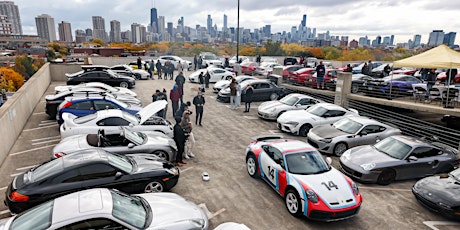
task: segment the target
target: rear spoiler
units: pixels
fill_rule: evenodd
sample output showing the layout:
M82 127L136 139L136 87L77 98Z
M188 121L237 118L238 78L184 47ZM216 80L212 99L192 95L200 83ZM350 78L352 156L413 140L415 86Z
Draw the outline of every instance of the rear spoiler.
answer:
M259 141L272 140L282 139L285 138L281 135L271 134L273 135L267 134L269 135L264 135L252 137L252 140L259 142Z

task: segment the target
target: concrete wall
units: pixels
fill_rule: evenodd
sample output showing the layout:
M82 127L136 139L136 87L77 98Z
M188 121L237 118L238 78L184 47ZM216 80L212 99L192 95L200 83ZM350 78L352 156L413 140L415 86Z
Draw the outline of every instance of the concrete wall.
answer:
M50 70L50 66L48 62L22 86L0 109L0 165L1 165L22 131L27 121L32 114L36 106L49 86L51 81Z
M61 63L57 64L50 64L49 66L49 70L51 77L51 81L67 81L67 76L66 78L65 73L74 73L82 70L80 64L66 64Z

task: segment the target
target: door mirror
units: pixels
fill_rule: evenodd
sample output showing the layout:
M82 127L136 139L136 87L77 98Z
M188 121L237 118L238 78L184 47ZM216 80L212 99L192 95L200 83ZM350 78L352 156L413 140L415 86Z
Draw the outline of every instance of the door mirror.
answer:
M118 179L122 177L123 175L123 173L122 172L118 172L115 174L115 178Z
M369 134L368 133L368 132L364 130L359 134L362 136Z
M330 166L332 163L332 159L329 157L328 158L327 156L326 161Z
M128 146L128 148L133 148L135 145L133 143L129 143Z
M302 104L296 104L295 107L299 108L301 105Z
M408 161L417 161L418 159L418 158L414 156L410 156L408 159Z
M129 127L132 128L134 127L134 124L133 123L129 123Z

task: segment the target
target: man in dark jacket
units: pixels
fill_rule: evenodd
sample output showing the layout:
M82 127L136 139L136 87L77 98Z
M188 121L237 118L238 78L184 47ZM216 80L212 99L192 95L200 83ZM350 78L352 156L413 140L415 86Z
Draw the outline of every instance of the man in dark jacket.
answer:
M253 90L253 86L252 88L251 84L248 84L245 90L244 95L245 107L245 111L243 112L249 112L250 108L250 104L252 103Z
M210 75L208 70L205 76L204 75L205 84L205 88L209 88Z
M179 103L180 97L178 89L178 86L175 84L171 90L170 93L170 97L169 97L171 101L172 105L172 109L173 117L177 116L176 115L176 113L179 108Z
M173 134L173 138L176 144L178 151L177 150L176 161L176 166L182 166L182 164L186 164L187 163L183 161L183 155L185 146L186 138L184 131L181 125L180 125L182 118L180 117L176 117L175 119L176 123L174 126Z
M184 77L182 72L180 72L177 76L175 80L175 81L177 85L179 90L180 102L183 103L183 91L184 93L183 89L185 81L185 77Z
M196 119L196 125L198 125L202 126L202 118L204 109L205 99L203 96L201 91L199 91L197 95L193 99L193 104L195 105Z
M158 79L162 79L161 75L162 73L163 67L160 61L158 60L156 64L155 63L156 67L158 76Z

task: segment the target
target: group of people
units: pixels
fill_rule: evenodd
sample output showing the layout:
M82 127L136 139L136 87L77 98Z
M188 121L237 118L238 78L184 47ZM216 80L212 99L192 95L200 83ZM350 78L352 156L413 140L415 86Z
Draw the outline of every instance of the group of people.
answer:
M194 70L197 70L197 66L199 70L200 69L202 68L203 60L201 56L197 57L197 55L195 55L194 58L193 62L194 64Z
M207 72L203 75L203 74L201 71L198 77L199 79L199 84L205 88L209 88L209 86L210 76L209 71L205 71Z
M229 87L230 89L230 108L235 110L239 108L241 104L241 98L243 93L244 95L245 107L245 111L243 112L249 112L251 103L252 103L252 98L254 90L254 89L251 84L247 84L247 85L243 92L240 84L233 78L231 82Z
M373 64L371 60L370 59L367 63L365 62L361 70L362 74L370 76L372 75Z

